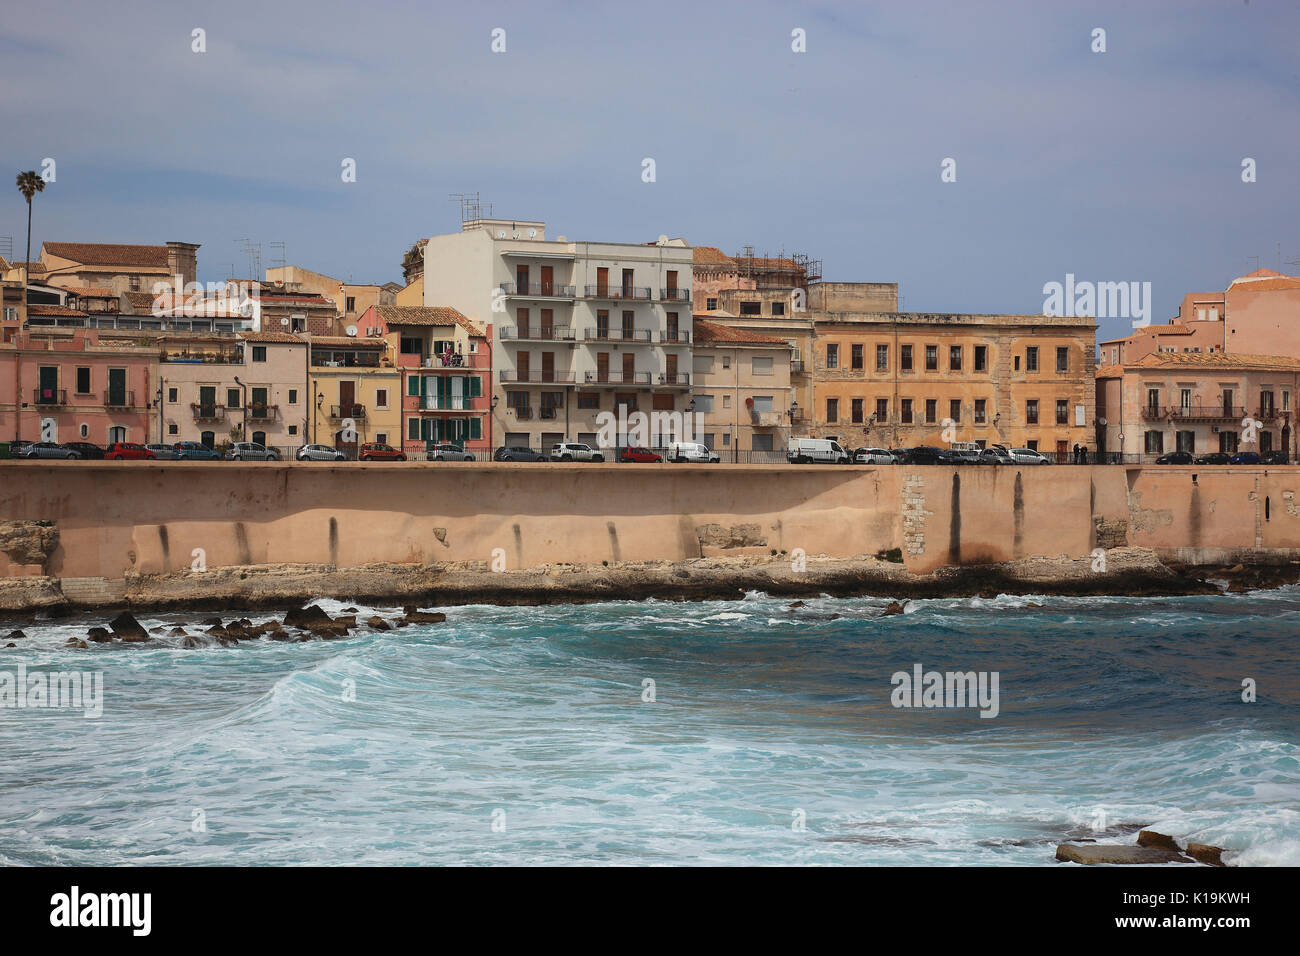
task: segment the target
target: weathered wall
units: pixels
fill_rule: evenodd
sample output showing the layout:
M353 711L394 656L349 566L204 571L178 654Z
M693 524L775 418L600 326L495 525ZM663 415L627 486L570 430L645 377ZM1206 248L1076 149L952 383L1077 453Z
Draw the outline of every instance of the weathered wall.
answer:
M1095 547L1144 546L1189 561L1235 560L1258 548L1285 557L1300 546L1300 469L1159 467L842 467L502 464L309 464L0 462L0 522L53 521L58 540L42 568L27 554L0 552L0 576L119 577L127 570L158 571L188 568L201 548L208 566L311 562L347 567L382 562L490 561L499 547L509 569L563 562L677 560L742 549L741 553L793 552L846 557L900 546L909 568L923 572L948 564L976 564L1034 556L1087 556Z

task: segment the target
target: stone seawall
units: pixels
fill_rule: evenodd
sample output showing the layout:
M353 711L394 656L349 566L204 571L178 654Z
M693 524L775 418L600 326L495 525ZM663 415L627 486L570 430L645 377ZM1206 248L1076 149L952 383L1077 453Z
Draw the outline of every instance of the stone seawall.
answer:
M897 551L907 572L919 576L947 567L975 568L1039 558L1077 562L1110 548L1147 548L1160 559L1188 565L1285 564L1300 559L1300 469L1293 467L1094 466L982 467L392 463L0 462L0 578L43 577L65 582L88 603L108 603L141 576L187 574L202 569L299 565L341 569L387 564L409 568L479 564L492 573L565 565L612 568L638 562L682 562L719 557L796 561L802 556L844 560Z

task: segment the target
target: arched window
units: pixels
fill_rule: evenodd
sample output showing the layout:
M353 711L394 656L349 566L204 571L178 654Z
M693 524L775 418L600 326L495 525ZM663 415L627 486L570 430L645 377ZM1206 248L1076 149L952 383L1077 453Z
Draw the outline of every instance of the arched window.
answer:
M201 444L210 449L214 447L215 443L215 433L212 431L203 431L200 438Z

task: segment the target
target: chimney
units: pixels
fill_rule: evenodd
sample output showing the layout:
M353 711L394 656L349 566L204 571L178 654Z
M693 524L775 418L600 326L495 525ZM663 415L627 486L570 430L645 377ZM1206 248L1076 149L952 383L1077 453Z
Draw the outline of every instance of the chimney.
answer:
M197 263L196 254L199 244L195 244L175 241L168 241L166 245L168 250L168 276L181 275L183 284L197 282Z

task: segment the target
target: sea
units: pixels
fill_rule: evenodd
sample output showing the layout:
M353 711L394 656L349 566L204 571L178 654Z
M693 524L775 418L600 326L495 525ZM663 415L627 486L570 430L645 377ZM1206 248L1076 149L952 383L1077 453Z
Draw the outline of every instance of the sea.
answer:
M0 865L730 865L1055 866L1055 845L1070 838L1129 844L1140 826L1228 849L1226 859L1240 866L1300 865L1300 588L1241 594L1159 598L1016 596L915 600L893 615L880 598L786 598L751 592L743 600L707 602L631 601L534 607L450 606L447 621L296 644L264 640L189 649L163 632L148 644L64 646L104 616L37 620L0 661ZM20 664L26 675L65 672L103 681L99 709L16 705L16 693L3 700L4 674L15 689ZM327 612L400 620L401 608L321 600ZM150 631L195 624L211 614L139 614ZM957 693L968 676L986 695Z

